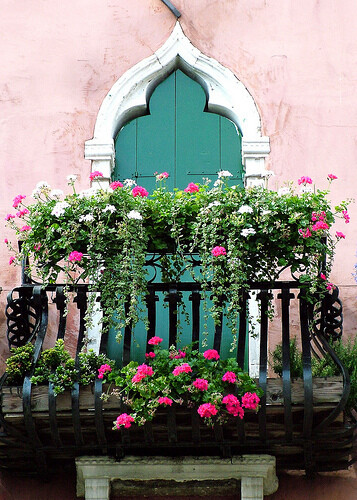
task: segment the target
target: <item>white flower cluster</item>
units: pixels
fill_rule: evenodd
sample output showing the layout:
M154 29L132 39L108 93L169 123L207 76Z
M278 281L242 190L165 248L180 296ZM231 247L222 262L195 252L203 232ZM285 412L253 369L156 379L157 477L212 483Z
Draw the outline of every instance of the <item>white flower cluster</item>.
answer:
M136 184L135 180L131 179L125 179L123 182L124 186L127 187L134 187Z
M244 237L246 237L250 235L254 235L256 232L254 228L246 228L241 231L241 235Z
M233 175L233 174L226 170L222 170L218 172L218 175L217 173L219 179L221 179L223 177L232 177Z
M253 213L253 208L248 205L243 205L238 209L238 213L242 214L247 213Z
M85 214L87 215L83 215L79 217L79 222L90 222L94 220L94 216L91 214Z
M65 212L65 209L69 207L70 205L66 202L59 202L58 201L52 210L51 215L58 217L62 216Z
M107 212L114 213L116 210L115 206L111 205L107 205L103 210L103 212Z
M129 219L142 220L142 216L138 211L134 210L131 210L127 215L127 216Z

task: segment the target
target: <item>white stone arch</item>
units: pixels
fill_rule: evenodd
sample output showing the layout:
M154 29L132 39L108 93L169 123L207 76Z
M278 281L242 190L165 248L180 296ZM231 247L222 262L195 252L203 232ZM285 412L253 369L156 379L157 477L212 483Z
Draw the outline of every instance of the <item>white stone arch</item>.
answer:
M164 45L151 56L140 62L130 69L114 84L101 105L96 121L93 139L85 142L85 158L92 161L92 171L98 170L103 173L103 182L107 183L110 179L115 162L114 140L121 127L131 119L146 114L150 97L157 85L176 69L182 69L186 74L200 83L207 95L207 106L209 111L225 116L235 123L242 134L242 153L246 185L263 184L266 176L265 159L270 151L269 138L261 135L261 121L257 107L250 93L231 71L212 58L205 55L192 45L183 32L178 21L172 33Z

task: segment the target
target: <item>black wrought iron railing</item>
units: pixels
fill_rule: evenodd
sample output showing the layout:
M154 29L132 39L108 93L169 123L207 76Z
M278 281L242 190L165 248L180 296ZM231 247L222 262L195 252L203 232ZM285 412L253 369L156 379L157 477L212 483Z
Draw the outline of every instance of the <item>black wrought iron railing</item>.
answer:
M238 364L243 367L247 341L248 295L254 292L258 304L259 316L256 326L259 337L259 384L264 392L259 413L225 426L217 425L212 429L204 428L196 412L178 410L171 408L151 423L147 423L143 428L112 433L113 416L118 409L105 404L101 398L103 389L101 380L97 379L87 403L83 403L84 389L77 384L73 387L68 407L61 406L51 383L45 389L46 406L41 409L36 408L34 392L30 373L26 376L22 387L5 394L6 374L2 378L1 442L8 445L0 447L0 465L16 468L16 461L32 466L43 469L55 461L84 454L110 454L121 457L124 453L189 454L221 454L227 456L232 454L267 453L277 457L278 467L316 471L346 468L351 463L353 427L340 420L349 394L349 375L331 347L328 338L336 338L342 333L342 311L337 295L328 295L319 307L307 301L303 287L297 281L283 281L275 283L253 283L243 297L239 321L239 333L236 353ZM88 285L71 286L77 310L78 333L73 334L74 311L71 310L71 328L68 327L64 285L41 285L26 283L9 293L6 311L9 347L34 343L34 366L43 347L71 335L71 344L75 338L76 361L83 346L88 295ZM157 334L157 317L160 295L166 299L168 310L168 329L169 346L178 342L177 308L183 293L188 293L190 308L188 312L192 343L201 339L201 320L202 297L199 283L160 283L150 282L145 305L148 319L147 340ZM341 373L340 389L329 402L328 395L318 403L311 367L311 360L314 355L331 357ZM274 325L276 339L279 327L282 344L282 384L280 389L272 393L269 387L269 342L270 338L269 299L273 295L279 316ZM302 397L296 402L290 366L290 338L298 332L300 336L303 362ZM121 363L125 364L130 360L132 352L131 329L128 325L124 331ZM19 413L15 419L4 407L4 399L12 396L22 401L22 418ZM215 327L211 346L219 351L222 344L222 326ZM100 351L107 352L108 334L101 336ZM58 310L49 324L49 302Z

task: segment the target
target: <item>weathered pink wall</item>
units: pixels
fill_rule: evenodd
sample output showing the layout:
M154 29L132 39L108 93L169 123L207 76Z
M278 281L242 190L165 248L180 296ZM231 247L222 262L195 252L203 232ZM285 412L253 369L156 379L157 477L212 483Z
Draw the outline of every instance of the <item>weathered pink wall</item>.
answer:
M165 42L175 25L175 18L160 0L60 0L2 0L0 22L1 44L0 97L0 166L3 180L0 187L0 212L1 220L10 212L13 198L19 193L29 195L37 182L45 179L54 187L66 190L66 175L78 173L81 187L89 186L90 163L84 159L84 142L92 137L97 113L106 94L121 75L140 60L149 56ZM356 161L357 157L357 7L354 0L336 1L284 0L172 0L182 14L180 21L185 33L196 47L232 70L248 89L254 98L261 115L263 131L272 140L269 166L276 174L271 182L274 187L307 174L320 186L326 186L326 175L333 172L339 179L333 185L333 201L355 196L357 181ZM357 239L357 207L351 204L351 222L348 226L341 223L335 228L347 232L346 240L341 242L337 255L332 280L340 287L344 305L345 331L354 334L357 317L356 288L353 277ZM2 296L0 306L1 337L5 337L4 308L7 291L19 283L19 270L8 266L9 256L5 245L1 245L0 256ZM1 224L0 241L10 235ZM0 355L6 356L6 343L3 339L0 349Z

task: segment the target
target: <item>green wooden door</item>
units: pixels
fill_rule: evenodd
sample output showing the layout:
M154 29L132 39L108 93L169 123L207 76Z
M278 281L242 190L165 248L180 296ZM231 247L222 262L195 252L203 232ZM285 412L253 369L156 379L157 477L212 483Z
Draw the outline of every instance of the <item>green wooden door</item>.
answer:
M156 188L155 172L167 171L169 175L165 185L171 190L175 187L183 190L189 182L202 182L203 178L210 178L214 183L220 170L228 170L234 175L230 180L230 184L243 186L243 171L241 159L241 137L235 125L225 117L206 112L206 96L202 87L179 70L172 74L155 89L149 103L149 114L132 120L120 130L115 140L116 160L114 179L122 181L127 178L135 179L138 185L144 186L150 193ZM142 361L145 352L146 332L144 325L140 322L135 329L132 344L132 359ZM168 335L168 310L164 305L164 296L160 296L157 305L157 323L159 327L160 336ZM230 350L232 336L224 324L221 349L221 355L226 357L231 356ZM122 346L117 344L114 333L109 336L108 352L111 357L121 358ZM183 346L189 343L191 338L190 326L180 317L182 332L180 338ZM209 321L208 326L209 335L207 341L210 347L213 342L214 328L213 321ZM187 294L183 298L188 310L191 306ZM168 348L168 337L163 344ZM202 316L201 325L205 322Z

